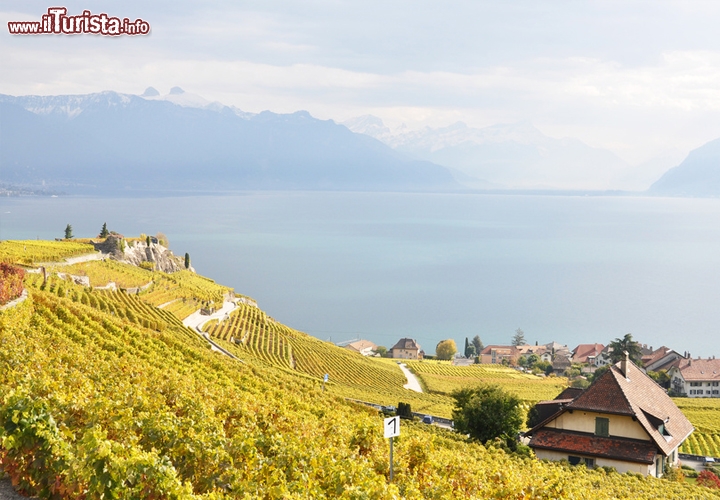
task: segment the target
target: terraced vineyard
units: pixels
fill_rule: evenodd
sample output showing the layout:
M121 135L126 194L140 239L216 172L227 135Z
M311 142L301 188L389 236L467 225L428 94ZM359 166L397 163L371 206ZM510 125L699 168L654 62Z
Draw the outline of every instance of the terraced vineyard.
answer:
M686 441L681 448L681 452L705 456L720 457L720 399L716 398L673 398L674 401L692 423L696 430Z
M388 482L387 441L382 438L383 421L376 411L345 401L348 396L383 403L411 402L414 408L447 405L447 395L420 395L402 389L405 379L392 360L368 359L279 324L257 308L242 303L228 320L209 326L218 342L242 358L243 363L211 351L203 338L182 325L179 317L146 301L148 293L129 295L121 291L92 290L52 275L45 284L37 273L25 275L28 300L0 313L0 463L20 489L43 498L73 499L116 498L163 498L220 500L228 498L442 498L637 498L720 498L720 492L684 484L521 458L467 441L460 435L419 424L404 422L401 438L395 440L395 481ZM220 287L209 280L186 280L192 284L164 297L175 301L197 286L196 300L216 294ZM320 376L331 374L325 393L320 390ZM163 273L152 273L153 283L161 282Z
M510 368L496 365L483 365L455 366L445 361L424 360L407 362L408 367L420 378L424 386L431 392L442 394L450 394L454 390L483 383L488 383L498 385L515 394L522 400L532 404L538 401L552 399L568 386L568 380L563 377L539 377L534 375L522 373Z
M80 276L87 276L92 287L103 287L112 282L119 288L135 288L148 287L139 294L143 300L154 306L164 305L163 309L183 319L192 313L203 307L221 308L225 296L232 292L231 288L220 285L209 279L185 270L170 274L147 270L108 259L104 261L91 261L65 266L48 267L48 273L58 272Z
M44 284L34 276L28 283L29 297L23 304L0 313L0 460L19 488L46 498L165 498L218 500L228 498L539 498L720 498L718 492L690 485L584 469L510 456L505 452L465 441L463 437L419 424L404 423L401 438L395 440L395 481L388 482L387 442L382 437L382 419L377 413L336 396L333 387L321 393L317 380L290 368L276 367L276 359L259 347L242 363L210 351L200 337L179 325L179 319L122 292L90 291L55 277ZM306 369L314 373L332 370L333 376L360 385L366 375L341 369L353 354L309 338L297 343L302 333L285 331L294 358L304 358ZM366 360L377 374L393 375L391 362ZM161 331L145 327L140 319L167 322ZM278 324L265 317L266 331Z
M361 356L280 324L256 307L240 303L227 320L206 324L204 328L221 346L242 359L252 358L268 365L312 377L319 385L325 373L329 375L328 391L346 397L384 405L396 405L401 401L410 403L414 410L450 418L453 403L447 396L415 393L402 388L407 380L396 364Z
M29 266L39 263L50 262L60 262L67 258L71 257L95 252L94 247L89 244L69 241L20 240L22 241L0 241L0 262L12 263Z
M145 286L152 281L153 276L152 272L138 267L125 265L109 259L102 261L89 261L66 266L48 268L48 272L60 272L80 276L88 276L91 286L96 287L101 287L113 282L119 288L133 288Z

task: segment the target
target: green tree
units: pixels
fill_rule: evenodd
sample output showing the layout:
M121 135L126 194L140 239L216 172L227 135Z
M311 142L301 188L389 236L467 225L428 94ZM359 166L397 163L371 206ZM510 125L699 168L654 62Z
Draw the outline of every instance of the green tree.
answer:
M375 350L375 352L381 356L382 357L386 357L387 353L387 348L384 346L377 346Z
M505 440L512 449L515 442L515 438L524 422L520 399L516 396L505 391L501 387L493 385L485 385L480 387L459 389L451 394L455 402L453 413L454 428L459 432L470 435L472 439L485 443L499 437Z
M534 354L534 353L527 356L527 360L526 363L528 368L531 369L540 361L540 359L537 354Z
M670 386L671 380L666 370L661 370L659 371L648 371L647 374L649 376L657 383L662 387L669 390Z
M190 258L189 253L185 253L185 257L184 264L186 269L189 269L190 267Z
M469 359L472 358L476 357L477 353L476 354L475 346L471 343L470 343L467 348L465 353L465 357Z
M457 351L457 347L455 341L451 339L447 339L442 341L437 344L436 349L436 355L437 359L444 360L450 360L454 355Z
M608 345L611 349L610 356L613 364L616 363L624 358L624 352L628 352L630 360L634 362L637 365L641 365L642 352L639 343L633 340L631 333L627 333L623 338L617 338Z
M73 237L72 227L71 224L67 224L66 228L65 229L65 239L72 239Z
M484 346L479 336L480 335L475 335L472 340L472 344L474 345L475 349L477 355L480 355L481 351L483 350Z
M525 345L526 341L523 330L519 327L515 332L515 334L512 339L512 345L515 346Z
M610 367L609 365L608 365L597 368L590 376L589 379L592 383L593 382L601 377Z
M110 234L107 228L107 223L105 222L102 227L100 234L99 232L99 237L102 238L107 238L109 235Z
M149 247L150 247L151 243L151 240L149 235L147 236L146 237L146 246ZM187 268L187 265L186 266Z

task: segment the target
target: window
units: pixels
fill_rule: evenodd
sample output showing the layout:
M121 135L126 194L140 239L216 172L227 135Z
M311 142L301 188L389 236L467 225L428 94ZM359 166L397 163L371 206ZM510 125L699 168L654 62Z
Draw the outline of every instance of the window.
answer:
M601 417L596 417L595 422L595 435L607 437L609 436L609 419Z
M584 458L584 462L587 468L590 469L594 468L594 459L592 458Z
M702 386L702 382L690 382L690 386L693 387L697 387Z
M580 457L576 456L568 456L568 462L572 465L577 465L580 463L581 459Z

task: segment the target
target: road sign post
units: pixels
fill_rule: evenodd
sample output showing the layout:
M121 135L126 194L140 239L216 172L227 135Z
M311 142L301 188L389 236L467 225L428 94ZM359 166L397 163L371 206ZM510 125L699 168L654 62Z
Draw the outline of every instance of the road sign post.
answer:
M400 419L398 415L394 417L386 418L384 420L384 437L389 439L390 443L389 479L391 483L393 480L393 441L395 437L400 435Z

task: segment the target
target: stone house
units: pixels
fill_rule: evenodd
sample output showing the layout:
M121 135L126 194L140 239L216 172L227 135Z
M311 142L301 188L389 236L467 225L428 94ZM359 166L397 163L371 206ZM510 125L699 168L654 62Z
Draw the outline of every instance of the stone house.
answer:
M422 359L423 355L419 345L414 339L406 338L401 338L390 350L390 357L401 359Z

